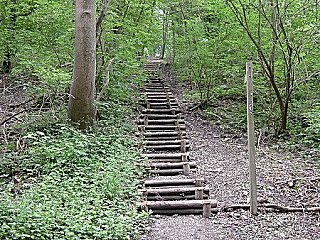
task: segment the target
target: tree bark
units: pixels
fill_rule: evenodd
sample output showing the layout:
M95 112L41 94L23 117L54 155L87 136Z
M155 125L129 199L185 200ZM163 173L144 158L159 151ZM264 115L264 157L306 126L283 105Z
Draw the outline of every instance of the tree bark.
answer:
M79 124L79 129L86 129L94 125L96 111L94 103L95 91L96 58L96 23L95 14L96 8L94 0L76 0L76 25L75 48L75 60L73 76L73 80L70 92L69 105L69 117L72 122Z
M168 26L168 11L166 10L164 10L164 14L163 18L164 16L163 23L163 37L162 41L163 41L161 50L161 54L160 58L163 59L164 59L165 54L165 50L167 42Z

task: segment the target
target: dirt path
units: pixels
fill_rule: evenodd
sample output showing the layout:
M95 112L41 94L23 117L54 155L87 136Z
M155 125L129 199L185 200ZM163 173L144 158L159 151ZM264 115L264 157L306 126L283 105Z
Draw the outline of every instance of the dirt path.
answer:
M231 212L220 212L214 215L209 219L205 219L200 216L152 216L148 232L140 240L177 240L181 239L185 240L240 239L320 239L320 213L277 213L268 211L259 211L258 217L251 217L248 211L238 210ZM187 133L191 143L190 159L197 162L199 166L195 176L205 177L210 185L211 198L219 200L219 209L226 205L240 203L246 203L248 196L248 184L246 142L244 136L228 133L221 128L214 126L208 121L196 113L186 113ZM258 160L257 165L258 196L263 200L281 205L298 207L312 205L320 205L320 180L289 181L298 177L307 178L320 176L319 159L305 159L299 158L287 152L281 152L274 148L263 146L257 151ZM189 103L183 100L183 89L171 75L167 72L167 79L178 99L182 108L186 108Z

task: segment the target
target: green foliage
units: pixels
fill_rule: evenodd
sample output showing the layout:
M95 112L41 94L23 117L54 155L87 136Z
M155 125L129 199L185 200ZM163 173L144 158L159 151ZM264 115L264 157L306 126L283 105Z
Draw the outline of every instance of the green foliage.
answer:
M306 111L303 115L305 119L305 125L307 125L308 126L303 129L305 134L304 138L300 139L302 142L310 146L310 145L319 150L320 150L320 105L319 103L315 105L314 106L314 107L307 112Z
M277 30L277 38L273 40L274 34L270 21L272 13L271 2L252 1L248 2L240 0L227 1L234 4L234 10L239 9L238 13L227 6L226 1L210 1L197 0L195 1L164 1L163 8L170 9L169 39L167 49L167 56L172 62L178 73L180 79L184 80L190 88L188 94L190 98L199 103L215 121L230 124L235 128L246 129L244 118L246 103L240 99L245 97L245 87L242 82L245 75L245 63L252 60L254 64L254 86L256 127L273 136L278 134L282 126L282 115L286 114L280 111L279 103L274 90L267 77L266 68L261 58L261 52L266 56L267 62L274 53L274 63L275 83L279 90L279 95L283 100L285 109L288 100L288 109L289 131L296 133L301 122L296 122L297 114L309 119L310 107L308 103L319 96L319 62L320 52L315 47L319 44L318 23L318 12L311 1L296 1L290 2L274 0ZM303 134L308 130L308 135L317 138L311 128L301 127L298 134ZM237 13L247 25L246 28L238 23ZM254 40L261 49L257 52L257 46L253 44ZM250 32L253 40L249 38L246 29Z
M138 155L134 146L134 141L132 137L131 112L128 108L111 102L99 106L101 117L97 131L83 133L63 123L57 124L48 131L35 131L23 137L30 147L19 156L6 154L6 164L2 164L0 170L0 176L10 175L18 179L19 183L12 183L9 178L2 178L0 184L1 191L0 198L0 218L1 226L0 239L131 239L138 235L140 221L145 217L145 213L138 213L136 209L136 203L138 199L136 187L139 183L138 177L141 173L137 165Z

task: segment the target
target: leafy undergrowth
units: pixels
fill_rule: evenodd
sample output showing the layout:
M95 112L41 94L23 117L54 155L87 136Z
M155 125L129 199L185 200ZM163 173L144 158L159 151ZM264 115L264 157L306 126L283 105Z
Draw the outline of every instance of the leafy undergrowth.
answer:
M81 132L71 127L66 123L57 124L49 129L41 129L28 134L24 138L28 146L23 153L18 154L8 151L3 158L0 168L0 239L135 239L147 214L137 212L136 205L138 200L137 187L141 173L137 163L138 155L132 136L131 114L128 108L111 102L99 106L100 117L98 129L85 133Z
M256 94L254 110L255 114L255 125L257 136L265 143L281 142L281 146L291 150L309 152L312 156L314 155L318 156L320 152L320 133L320 124L319 117L320 109L319 104L313 104L312 107L306 107L306 102L295 102L291 104L292 109L289 113L288 120L288 131L279 136L276 135L279 125L280 120L276 117L280 114L275 111L271 111L268 107L265 101L260 94ZM215 96L207 106L203 110L206 116L216 125L222 125L225 129L227 128L232 131L245 133L247 128L246 97L244 92L241 92L241 89L219 89L214 89ZM201 102L199 91L195 90L196 91L191 91L185 96L192 102Z

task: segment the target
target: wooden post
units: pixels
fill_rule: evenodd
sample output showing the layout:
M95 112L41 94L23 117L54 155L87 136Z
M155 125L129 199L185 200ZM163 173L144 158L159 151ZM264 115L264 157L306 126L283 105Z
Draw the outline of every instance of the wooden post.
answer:
M203 194L204 196L203 192L204 194L203 190L203 187L199 187L195 189L195 200L202 200L203 198Z
M183 139L181 141L181 151L182 153L186 153L186 148L187 150L186 145L186 141L187 140Z
M207 201L203 201L203 217L206 218L210 218L211 214L211 200L205 200Z
M195 180L195 186L198 187L203 187L204 185L204 179L199 178Z
M181 157L181 161L183 162L187 162L188 161L187 154L182 154Z
M190 165L187 161L186 163L183 163L183 172L185 176L188 176L190 173Z
M248 137L248 141L249 163L249 167L250 189L250 211L252 215L257 215L257 192L256 175L255 152L255 139L254 126L253 103L253 66L252 62L247 62L246 65L246 73L247 95L247 119Z
M144 118L144 126L147 126L148 124L148 115L145 115Z

